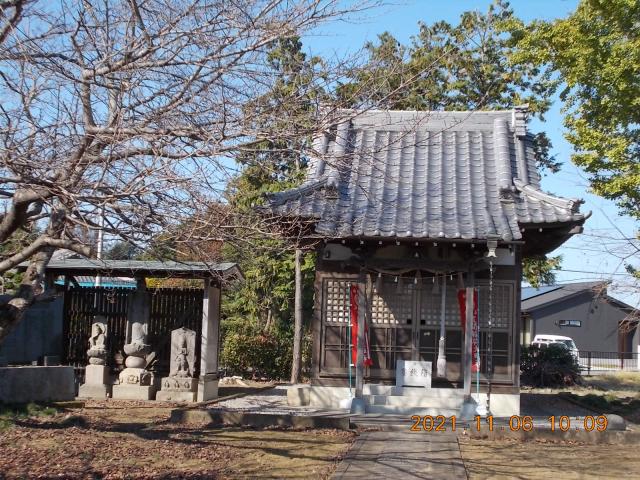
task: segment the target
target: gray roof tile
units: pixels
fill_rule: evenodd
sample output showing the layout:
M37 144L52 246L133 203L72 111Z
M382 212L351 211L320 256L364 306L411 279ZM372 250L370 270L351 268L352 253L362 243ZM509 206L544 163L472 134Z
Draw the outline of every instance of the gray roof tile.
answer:
M521 308L523 313L527 313L537 309L562 300L583 292L590 291L595 295L597 294L609 298L606 294L607 290L608 282L604 281L596 281L592 282L581 282L547 286L543 286L538 288L530 287L523 287L521 294ZM630 309L633 308L619 301L617 302Z
M580 201L563 199L542 192L530 138L526 133L522 110L476 112L344 111L344 120L338 122L335 129L314 141L315 156L309 162L308 177L301 187L269 195L265 210L276 215L296 216L316 220L315 233L329 237L371 237L481 239L496 235L507 241L521 239L521 224L583 223L585 216L577 212Z

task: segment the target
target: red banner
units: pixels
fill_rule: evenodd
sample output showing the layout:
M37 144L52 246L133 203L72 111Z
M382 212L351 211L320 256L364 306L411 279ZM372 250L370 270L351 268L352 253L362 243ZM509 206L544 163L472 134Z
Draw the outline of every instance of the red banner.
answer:
M350 288L350 311L351 333L351 354L352 364L356 366L357 358L357 347L358 325L358 284L352 284ZM369 337L368 327L365 321L365 338L364 353L364 366L368 367L373 364L370 354Z
M478 372L479 367L478 362L478 343L479 333L478 310L478 291L474 288L473 307L472 343L472 372L474 373ZM464 336L466 329L466 290L461 288L458 292L458 299L460 311L461 324L463 335Z

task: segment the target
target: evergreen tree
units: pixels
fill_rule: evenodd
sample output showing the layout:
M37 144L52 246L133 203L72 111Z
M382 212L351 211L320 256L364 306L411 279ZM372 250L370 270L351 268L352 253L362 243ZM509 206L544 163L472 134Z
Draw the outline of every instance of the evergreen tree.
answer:
M227 196L230 208L246 216L254 215L254 208L262 203L265 193L284 190L299 185L303 179L307 160L301 153L306 131L312 131L316 107L324 95L322 89L315 81L320 60L314 57L308 58L302 50L302 43L298 37L285 37L270 45L269 64L273 71L274 81L271 91L245 107L249 116L265 131L275 133L271 138L258 139L237 158L242 172L228 183ZM275 368L281 377L290 370L291 354L295 260L294 245L282 239L264 239L251 242L245 246L237 242L225 245L222 255L227 259L238 262L246 278L245 282L226 293L223 309L225 321L223 326L224 344L222 355L222 363L243 365L242 350L238 345L244 343L250 348L266 348L273 343L263 339L267 337L275 338L272 354L278 357ZM312 306L312 285L316 259L306 254L303 269L306 286L305 311L308 319ZM297 132L291 138L282 138L277 132L285 130ZM256 335L264 340L255 342Z
M529 25L517 24L513 28L520 30L520 37L512 57L512 64L534 64L548 69L550 73L559 74L559 80L549 85L559 89L560 97L564 102L565 123L568 139L576 149L572 160L589 174L592 189L597 194L617 202L622 212L640 220L640 21L640 0L582 0L575 12L567 18L551 22L536 21Z
M551 22L535 21L528 25L515 21L512 28L520 33L517 48L510 59L513 64L534 64L546 69L558 78L549 87L557 88L564 103L564 123L567 130L566 137L576 150L571 160L588 174L591 187L594 193L617 203L621 213L640 221L640 21L640 0L582 0L574 13L565 18ZM637 257L640 232L635 239L629 239L628 250L634 253L622 253L626 258ZM626 264L627 271L640 280L638 265Z
M27 245L35 240L39 233L38 229L33 225L29 225L27 229L16 231L6 242L0 243L0 260L10 257L18 252ZM18 289L24 274L13 269L3 273L0 279L0 294L14 293Z

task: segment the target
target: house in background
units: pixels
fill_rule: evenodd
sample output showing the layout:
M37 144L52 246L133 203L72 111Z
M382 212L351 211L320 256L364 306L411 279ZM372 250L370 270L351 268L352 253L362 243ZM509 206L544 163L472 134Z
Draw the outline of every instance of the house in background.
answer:
M627 353L636 352L639 344L638 322L640 314L637 309L611 297L607 293L608 282L584 282L560 285L546 286L538 288L522 287L521 306L522 319L520 340L523 345L529 345L537 334L548 334L568 336L572 338L581 352L588 351Z

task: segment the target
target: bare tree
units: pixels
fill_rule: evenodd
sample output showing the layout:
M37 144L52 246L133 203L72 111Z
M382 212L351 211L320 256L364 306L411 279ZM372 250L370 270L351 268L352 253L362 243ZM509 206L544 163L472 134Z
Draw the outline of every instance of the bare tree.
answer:
M4 211L0 215L0 245L20 231L40 227L35 239L0 259L0 274L29 259L30 265L16 296L0 306L0 343L20 320L26 307L41 296L44 267L57 247L90 256L91 245L79 231L97 231L104 216L104 233L134 245L145 245L162 231L185 243L237 236L238 219L224 206L223 193L227 181L235 172L234 156L257 141L271 137L310 136L314 132L280 126L278 131L261 131L243 106L269 89L274 80L265 65L266 48L280 36L299 34L324 22L367 7L361 3L332 0L83 0L52 2L20 0L0 0L0 200ZM314 81L331 83L339 74L340 68L324 65ZM261 226L253 221L243 227L262 234ZM321 118L312 128L325 128Z

